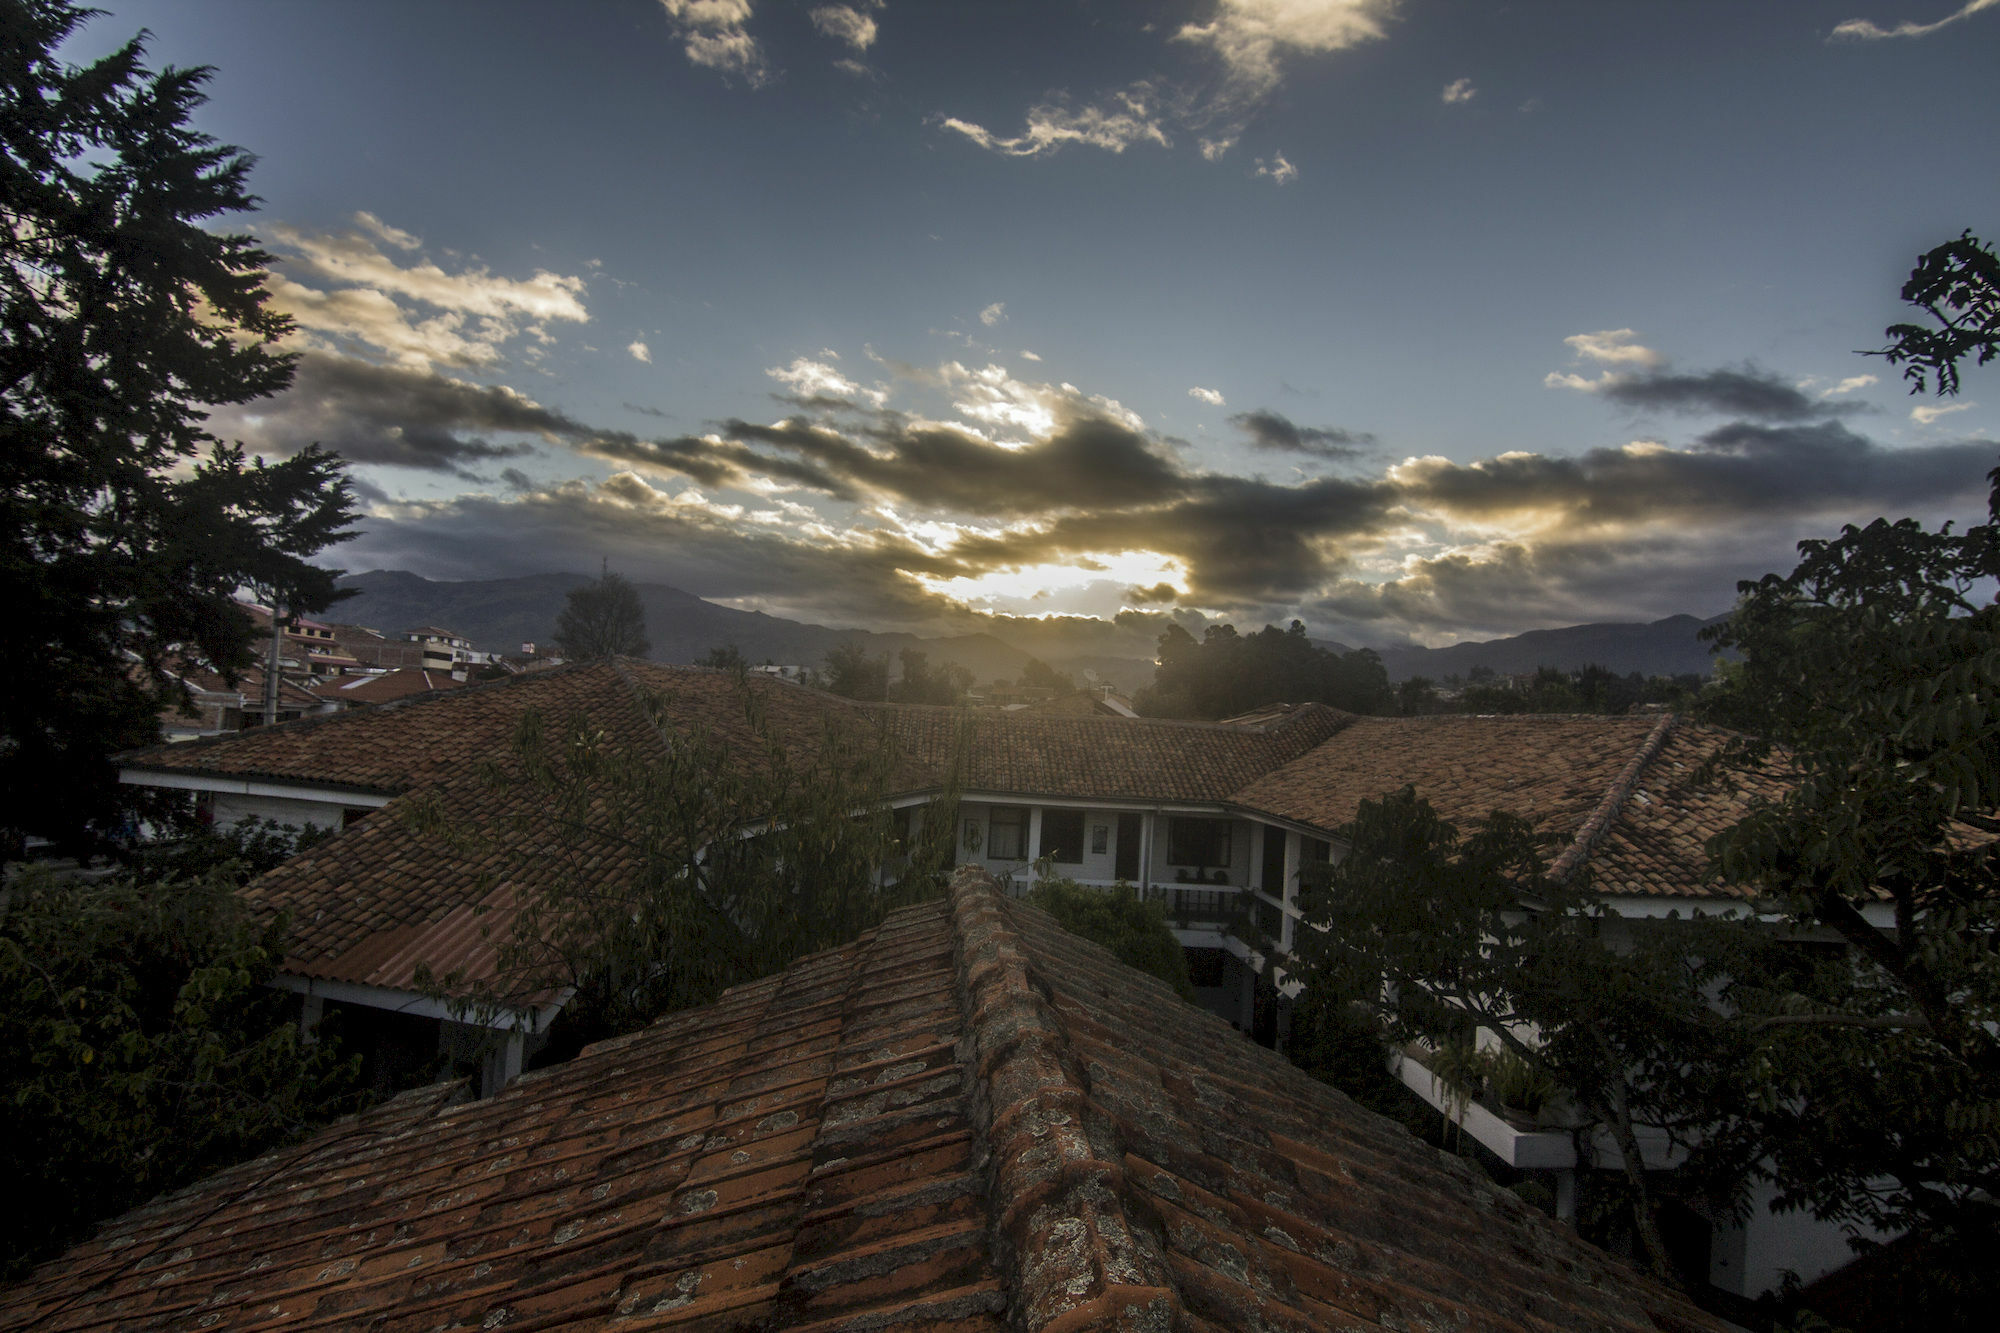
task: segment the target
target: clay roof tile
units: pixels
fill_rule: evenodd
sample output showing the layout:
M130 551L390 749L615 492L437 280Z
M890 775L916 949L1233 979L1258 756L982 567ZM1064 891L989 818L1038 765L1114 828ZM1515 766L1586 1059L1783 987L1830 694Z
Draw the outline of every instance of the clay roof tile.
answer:
M307 1327L824 1328L1393 1328L1715 1330L1724 1326L1387 1121L1310 1078L970 871L961 873L948 900L903 909L854 942L522 1079L491 1100L465 1104L455 1086L424 1088L126 1215L0 1297L0 1328L79 1329L288 1322Z

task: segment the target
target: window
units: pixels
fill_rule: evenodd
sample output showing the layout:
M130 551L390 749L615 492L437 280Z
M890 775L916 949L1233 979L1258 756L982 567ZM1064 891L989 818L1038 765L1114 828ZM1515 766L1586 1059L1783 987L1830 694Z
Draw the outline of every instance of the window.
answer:
M996 807L991 813L987 852L988 860L1025 860L1027 811L1019 807Z
M1045 809L1042 816L1040 842L1037 855L1064 864L1078 864L1083 858L1085 812L1078 810Z
M1092 826L1091 843L1090 851L1094 855L1101 855L1106 853L1108 849L1108 826L1102 823Z
M1285 883L1285 849L1287 834L1284 830L1265 825L1263 832L1262 885L1265 892L1276 898L1283 898L1290 886Z
M1169 821L1168 840L1168 860L1171 865L1205 867L1228 866L1232 860L1232 827L1229 821L1220 819L1174 818Z

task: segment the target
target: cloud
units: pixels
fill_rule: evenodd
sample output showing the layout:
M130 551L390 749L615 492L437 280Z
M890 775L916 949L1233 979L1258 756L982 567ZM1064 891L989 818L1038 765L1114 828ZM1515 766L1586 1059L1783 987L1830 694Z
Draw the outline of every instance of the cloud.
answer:
M1461 77L1446 85L1442 90L1441 99L1447 105L1469 102L1477 96L1477 90L1471 78Z
M1918 406L1911 409L1910 418L1921 425L1930 425L1942 417L1971 409L1978 405L1971 402L1962 402L1944 406Z
M887 391L879 387L864 388L827 363L799 356L789 366L767 369L765 374L791 388L795 394L809 398L822 398L866 403L879 409L887 400Z
M422 241L413 234L390 226L369 211L359 211L353 216L356 223L385 242L401 249L412 251L421 249Z
M1333 459L1353 458L1362 453L1365 446L1373 445L1377 437L1367 432L1354 432L1339 428L1300 427L1282 415L1266 409L1232 415L1228 420L1243 431L1254 448L1270 451L1289 451Z
M301 356L292 387L273 398L221 408L210 416L207 428L225 439L240 440L256 451L286 456L316 442L351 462L438 471L460 471L467 464L533 453L533 445L518 439L495 443L489 436L532 436L548 442L575 444L595 438L601 433L508 387L479 385L426 370L377 365L360 359L313 351Z
M692 64L744 77L753 87L759 85L769 76L761 49L746 29L754 11L751 0L660 0L675 35L684 42L684 54Z
M810 17L814 25L823 35L844 42L857 51L865 51L874 43L878 34L876 21L865 11L879 9L881 5L861 0L860 4L842 4L824 5L810 10Z
M1162 147L1171 147L1158 93L1150 82L1140 81L1096 103L1075 106L1061 96L1030 107L1023 132L1010 138L999 136L977 124L954 117L943 118L942 127L965 136L979 146L1008 156L1033 157L1050 154L1069 144L1092 146L1117 154L1134 145L1150 143Z
M967 624L968 608L1056 609L1032 590L1083 587L1104 606L1175 606L1255 624L1302 616L1320 633L1362 643L1722 609L1736 580L1794 564L1794 542L1883 512L1939 519L1979 511L1996 442L1979 439L1885 448L1834 417L1739 416L1679 444L1642 441L1566 454L1514 452L1462 460L1422 456L1362 467L1374 437L1339 427L1301 425L1263 408L1230 416L1252 449L1348 462L1338 473L1277 480L1213 470L1114 400L1066 384L1017 379L999 365L908 365L870 354L885 379L864 387L825 351L770 370L787 407L777 420L726 419L659 439L595 427L517 392L426 371L311 353L291 394L217 413L215 428L276 453L319 439L364 461L453 472L492 463L498 479L452 501L373 500L369 536L352 557L444 577L485 577L616 558L637 576L823 623ZM603 481L544 482L574 455L615 472ZM1630 334L1600 338L1591 359L1633 358ZM1732 371L1751 381L1752 406L1765 405L1772 377ZM1647 369L1632 381L1701 380ZM532 450L535 464L497 469Z
M490 366L502 360L504 344L520 336L548 341L547 325L558 322L587 323L583 279L540 270L527 280L502 277L479 265L451 272L426 259L401 260L384 252L379 240L407 252L421 249L421 240L366 213L356 215L357 230L322 234L279 225L266 229L279 257L269 283L274 305L295 318L307 347L364 351L413 368Z
M650 364L652 360L650 349L643 340L635 339L626 349L629 355L634 359L643 363Z
M1688 414L1720 414L1775 421L1802 420L1863 409L1859 404L1829 403L1752 366L1738 370L1716 369L1695 373L1647 372L1636 374L1608 373L1593 381L1574 376L1552 376L1547 382L1587 392L1636 410Z
M1645 367L1656 367L1664 363L1665 358L1655 351L1635 342L1637 335L1633 329L1624 328L1572 335L1563 340L1579 357L1611 365L1631 365Z
M1074 143L1118 153L1141 143L1171 148L1173 131L1191 132L1205 161L1218 161L1234 146L1248 122L1283 82L1282 64L1288 58L1329 54L1384 37L1398 0L1219 0L1209 21L1186 23L1172 35L1175 42L1203 49L1220 60L1220 74L1191 81L1148 77L1097 99L1078 102L1061 93L1029 108L1023 131L1008 138L960 117L940 117L938 123L989 150L1021 157L1042 156ZM1296 177L1296 170L1280 156L1259 164L1259 173L1283 184Z
M1212 19L1204 24L1188 23L1179 30L1175 39L1209 48L1221 58L1228 72L1227 98L1239 104L1266 97L1281 81L1280 59L1287 54L1326 54L1384 38L1386 22L1394 16L1398 0L1221 0Z
M994 327L1006 318L1004 302L995 302L981 309L978 317L982 325L989 327Z
M1295 166L1280 154L1274 154L1271 159L1257 159L1255 175L1259 177L1268 177L1281 186L1288 184L1297 179L1299 174Z
M1038 354L1030 350L1023 349L1018 355L1031 362L1040 362L1043 358Z
M1841 379L1838 383L1822 392L1821 397L1834 397L1844 395L1875 384L1879 382L1878 377L1872 374L1861 374Z
M1196 386L1188 389L1188 396L1210 405L1219 407L1225 405L1224 395L1219 391L1212 389Z
M1980 12L2000 5L2000 0L1970 0L1962 7L1943 18L1929 23L1920 23L1906 20L1886 29L1867 19L1849 19L1838 24L1829 35L1829 39L1864 40L1922 37L1968 18Z
M625 410L636 414L663 419L670 419L674 415L656 407L636 404L629 402L622 402L621 407Z

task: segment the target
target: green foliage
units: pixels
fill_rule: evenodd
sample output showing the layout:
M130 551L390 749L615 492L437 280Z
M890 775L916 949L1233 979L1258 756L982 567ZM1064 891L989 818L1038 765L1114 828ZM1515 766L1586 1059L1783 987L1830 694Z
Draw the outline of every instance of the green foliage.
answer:
M830 692L863 701L880 702L888 697L887 675L888 665L886 657L872 657L856 643L841 643L830 650L825 656L824 685Z
M0 450L7 476L0 490L0 601L9 607L8 632L0 646L0 778L10 795L0 843L34 832L78 843L118 823L124 802L107 754L157 739L156 714L184 697L165 673L167 653L178 648L231 674L247 663L254 628L231 600L245 584L263 589L294 611L331 604L339 571L311 564L308 557L349 535L354 505L338 459L313 448L282 462L248 461L202 428L212 406L250 401L289 385L293 359L270 350L291 324L266 306L265 255L248 236L209 230L208 221L250 208L247 156L190 129L207 70L147 71L138 39L85 68L63 65L54 51L89 15L61 0L4 0L0 61Z
M1622 677L1602 666L1588 664L1579 670L1567 671L1547 666L1539 667L1524 689L1492 684L1473 684L1462 690L1456 703L1456 711L1472 714L1586 714L1623 715L1639 704L1683 705L1701 688L1701 678L1693 675L1643 677L1635 671Z
M1049 689L1059 696L1075 693L1077 688L1073 678L1069 673L1058 671L1038 658L1030 658L1024 665L1019 680L1020 687L1032 689Z
M218 872L239 886L333 836L334 829L310 825L290 825L249 816L228 827L201 824L190 816L174 820L167 836L132 848L120 858L125 869L143 881L194 879Z
M280 927L251 924L233 894L234 876L218 870L196 879L65 879L30 870L9 882L0 920L0 1119L0 1188L10 1203L0 1223L0 1273L16 1276L30 1263L77 1241L90 1223L303 1133L348 1107L354 1068L329 1042L300 1043L293 1000L264 985L283 955Z
M927 654L920 650L907 648L900 652L901 678L887 689L888 698L897 702L946 705L956 703L963 699L973 680L972 672L956 663L949 663L935 670L930 666Z
M1932 532L1910 519L1846 528L1837 539L1801 543L1802 562L1792 573L1742 585L1738 610L1710 634L1745 656L1708 700L1709 715L1748 733L1728 758L1736 765L1780 764L1792 779L1783 797L1763 801L1709 847L1722 875L1758 890L1799 929L1827 928L1852 947L1836 958L1743 987L1741 1002L1765 1023L1744 1101L1752 1109L1741 1130L1761 1142L1785 1201L1825 1217L1894 1228L1924 1224L2000 1236L2000 957L2000 860L1991 813L2000 796L2000 607L1972 600L2000 571L2000 468L1994 472L1990 523ZM1863 915L1872 906L1893 908L1894 931L1877 930Z
M1516 1087L1567 1088L1583 1124L1603 1128L1621 1149L1637 1227L1656 1272L1671 1272L1639 1161L1635 1125L1650 1123L1688 1142L1708 1125L1717 1077L1735 1064L1735 1034L1712 1011L1708 998L1743 958L1742 946L1725 928L1709 922L1621 923L1610 917L1584 884L1548 877L1533 830L1517 818L1497 812L1465 836L1407 788L1378 802L1364 802L1340 835L1349 853L1337 863L1307 869L1300 901L1308 928L1297 931L1296 972L1321 1004L1359 1002L1380 1007L1388 1042L1420 1041L1438 1052L1463 1052L1456 1080L1470 1093L1496 1073L1496 1059L1475 1051L1479 1032L1520 1066L1507 1074Z
M1026 899L1051 914L1066 929L1101 946L1120 961L1167 983L1185 1000L1193 1001L1194 995L1185 955L1167 920L1163 904L1142 900L1132 886L1121 883L1109 889L1085 887L1065 877L1042 877Z
M1885 331L1891 345L1872 354L1885 356L1892 364L1905 364L1904 377L1911 382L1913 394L1926 391L1928 374L1935 373L1937 395L1955 395L1960 385L1958 362L1971 355L1980 366L1990 362L2000 350L2000 256L1967 230L1957 239L1938 246L1921 257L1901 292L1903 299L1927 312L1938 327L1907 323L1892 325Z
M741 675L747 671L749 665L737 645L732 643L712 648L697 664L711 669L731 671Z
M1338 655L1310 643L1302 622L1294 620L1287 631L1268 625L1255 634L1240 637L1232 625L1211 625L1199 643L1179 624L1170 624L1160 637L1154 683L1136 695L1135 710L1146 716L1223 718L1279 702L1321 702L1358 713L1385 713L1396 707L1384 669L1374 653L1365 649Z
M645 657L651 649L645 630L644 611L636 590L628 580L606 568L597 581L569 590L552 635L556 650L567 659L577 661L597 660L617 656Z
M883 798L897 761L893 741L873 725L834 718L809 746L779 735L765 716L755 691L744 685L740 698L748 740L679 729L664 697L646 704L668 741L664 754L619 748L583 715L552 721L530 711L521 721L510 756L480 766L484 814L456 824L420 806L409 815L450 839L460 855L505 863L528 854L557 872L546 890L525 905L500 943L501 986L474 994L472 1007L497 1006L521 992L574 989L558 1031L568 1046L636 1029L669 1010L710 1002L729 985L779 971L804 954L842 944L875 925L890 910L940 894L954 855L957 772L913 830L912 812L889 809Z

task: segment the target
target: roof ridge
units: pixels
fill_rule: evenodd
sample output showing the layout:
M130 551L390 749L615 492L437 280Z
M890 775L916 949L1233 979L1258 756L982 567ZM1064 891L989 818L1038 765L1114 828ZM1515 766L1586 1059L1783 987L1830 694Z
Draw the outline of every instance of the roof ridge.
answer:
M1565 881L1575 874L1617 818L1645 769L1658 754L1680 721L1679 713L1668 713L1653 727L1639 749L1607 790L1601 801L1579 828L1573 840L1550 867L1549 875L1557 881Z
M1060 1017L1045 998L1017 932L1004 910L998 882L982 868L965 867L952 879L951 906L955 980L972 1080L972 1119L989 1152L991 1249L1021 1324L1032 1331L1179 1325L1183 1316L1170 1269L1147 1231L1125 1215L1123 1152L1087 1130L1091 1102L1084 1081L1072 1070L1073 1056Z

